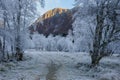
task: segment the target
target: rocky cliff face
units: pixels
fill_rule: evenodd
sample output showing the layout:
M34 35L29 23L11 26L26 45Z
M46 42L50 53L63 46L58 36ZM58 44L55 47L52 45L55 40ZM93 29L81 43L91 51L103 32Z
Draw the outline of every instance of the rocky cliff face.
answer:
M50 10L44 14L43 14L42 18L45 19L51 18L52 17L56 15L56 14L60 14L65 13L69 10L68 9L56 8L52 10Z
M57 35L64 35L64 36L68 34L69 29L72 29L72 21L73 23L72 18L72 14L73 14L71 10L67 9L57 8L54 9L49 11L44 14L43 15L42 17L38 18L34 24L30 27L31 33L35 32L36 31L37 31L41 34L43 34L47 36L50 34Z

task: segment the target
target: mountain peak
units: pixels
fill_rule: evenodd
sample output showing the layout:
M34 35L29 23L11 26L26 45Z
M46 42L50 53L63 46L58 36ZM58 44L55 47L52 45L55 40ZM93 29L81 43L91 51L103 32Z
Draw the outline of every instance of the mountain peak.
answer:
M55 8L53 9L48 11L44 14L43 14L42 18L45 19L52 17L57 14L60 14L68 11L68 9L59 8Z
M72 10L68 9L59 8L55 8L53 9L48 11L39 18L36 20L34 24L30 26L31 33L36 32L36 31L40 33L41 34L45 34L43 35L48 36L50 34L57 35L61 35L66 36L68 33L69 29L72 29L72 21L73 23L72 17L73 13Z

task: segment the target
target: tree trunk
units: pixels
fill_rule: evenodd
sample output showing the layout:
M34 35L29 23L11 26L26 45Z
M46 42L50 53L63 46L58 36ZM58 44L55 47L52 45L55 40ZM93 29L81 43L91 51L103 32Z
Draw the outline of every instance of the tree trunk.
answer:
M3 60L5 57L5 47L6 43L5 42L5 35L3 38Z
M99 60L100 61L102 57L101 50L100 51L101 47L102 35L104 20L106 18L102 17L104 16L103 10L104 8L105 7L101 6L98 11L98 12L96 16L97 24L95 31L95 36L93 42L93 49L91 57L91 61L92 59L91 63L93 67L99 64Z
M17 47L16 50L16 55L17 61L22 61L23 59L23 53L20 49L20 48Z
M20 29L21 15L21 8L22 8L21 4L21 0L17 0L19 1L18 8L19 6L17 17L17 28L16 41L16 56L18 61L22 61L23 59L23 52L21 46L21 42L20 38L21 40L20 33Z
M93 55L92 57L91 55L91 66L94 67L98 65L99 65L99 63L102 58L101 56L97 56Z

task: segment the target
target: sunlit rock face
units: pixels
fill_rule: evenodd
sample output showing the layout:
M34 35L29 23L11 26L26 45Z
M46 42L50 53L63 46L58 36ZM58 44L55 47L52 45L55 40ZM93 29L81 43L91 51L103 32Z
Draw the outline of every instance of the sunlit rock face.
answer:
M68 9L56 8L52 10L50 10L48 11L35 21L35 23L30 26L31 33L36 32L36 31L40 33L41 34L43 34L47 36L51 34L56 35L61 35L66 36L67 35L69 30L72 29L72 25L73 21L72 19L73 11Z
M44 14L43 14L42 18L44 19L48 19L48 18L52 17L57 14L61 14L67 12L68 10L68 9L56 8L52 10L50 10Z

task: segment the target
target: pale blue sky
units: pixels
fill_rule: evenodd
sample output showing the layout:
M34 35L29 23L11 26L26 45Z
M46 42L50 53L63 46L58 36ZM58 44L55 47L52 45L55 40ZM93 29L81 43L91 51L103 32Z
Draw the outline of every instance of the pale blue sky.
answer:
M45 13L45 12L54 8L64 8L69 9L73 8L74 0L44 0L46 1L45 4L46 2L45 7L46 8L42 9L41 9L39 5L38 8L39 12L41 12L41 14Z

